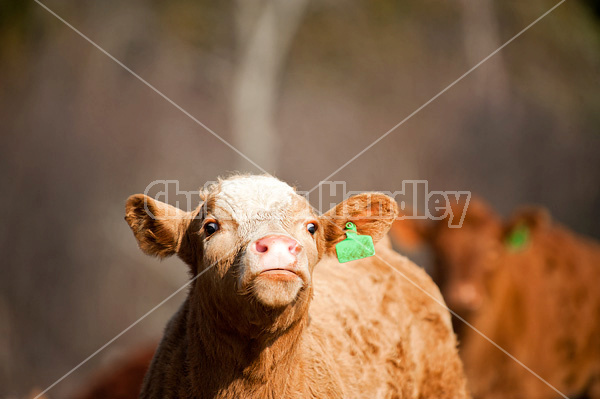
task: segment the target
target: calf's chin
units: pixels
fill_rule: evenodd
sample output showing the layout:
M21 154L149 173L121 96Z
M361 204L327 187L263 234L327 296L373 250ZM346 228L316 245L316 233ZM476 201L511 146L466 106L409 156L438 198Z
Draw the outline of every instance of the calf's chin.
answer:
M260 303L265 306L274 308L283 307L291 304L296 301L304 287L303 279L295 275L291 276L267 276L259 275L253 281L251 289L251 295Z

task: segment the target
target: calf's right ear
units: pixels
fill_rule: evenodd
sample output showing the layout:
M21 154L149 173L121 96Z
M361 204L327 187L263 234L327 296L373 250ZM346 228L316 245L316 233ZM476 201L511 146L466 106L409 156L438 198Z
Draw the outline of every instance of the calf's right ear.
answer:
M138 242L139 246L144 253L162 258L175 254L179 251L183 237L192 218L192 214L170 205L153 199L143 194L139 194L130 196L126 203L126 213L125 218Z

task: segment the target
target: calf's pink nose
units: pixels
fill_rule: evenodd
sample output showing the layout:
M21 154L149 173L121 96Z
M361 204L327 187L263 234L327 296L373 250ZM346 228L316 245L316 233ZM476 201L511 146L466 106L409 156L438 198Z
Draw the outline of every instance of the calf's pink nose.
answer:
M269 235L255 241L251 246L252 251L259 254L261 267L272 267L276 268L289 266L295 263L297 254L301 251L301 247L297 241L289 237L281 235Z

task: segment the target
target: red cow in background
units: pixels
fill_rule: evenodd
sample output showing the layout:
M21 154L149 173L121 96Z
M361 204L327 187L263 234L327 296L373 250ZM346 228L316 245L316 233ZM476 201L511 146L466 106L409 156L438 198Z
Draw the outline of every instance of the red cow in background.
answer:
M600 244L580 236L553 221L544 209L533 207L519 210L506 222L481 200L473 199L469 204L462 228L449 228L446 220L422 223L414 231L428 242L435 255L437 281L450 308L558 390L570 397L600 398ZM471 390L476 398L557 398L558 394L515 361L499 350L462 322L455 322L461 343L461 353ZM403 229L411 227L405 223Z
M157 347L157 341L137 348L125 354L108 366L97 372L81 391L73 396L74 399L135 399L139 397L143 379L148 369Z

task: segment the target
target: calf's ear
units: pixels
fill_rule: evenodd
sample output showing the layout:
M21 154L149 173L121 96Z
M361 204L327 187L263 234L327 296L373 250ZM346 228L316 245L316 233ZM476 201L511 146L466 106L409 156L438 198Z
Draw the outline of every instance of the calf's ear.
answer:
M346 238L345 227L347 222L351 222L356 225L358 234L371 236L375 243L385 236L398 214L398 207L396 202L393 198L380 193L372 192L361 194L351 197L335 206L321 217L321 223L323 227L325 238L325 251L328 252L334 251L335 245Z
M138 242L139 246L144 253L161 258L173 255L179 251L187 227L192 219L192 214L162 202L153 199L143 194L139 194L129 197L126 203L126 213L125 218Z

